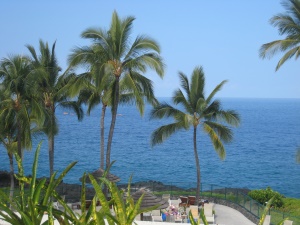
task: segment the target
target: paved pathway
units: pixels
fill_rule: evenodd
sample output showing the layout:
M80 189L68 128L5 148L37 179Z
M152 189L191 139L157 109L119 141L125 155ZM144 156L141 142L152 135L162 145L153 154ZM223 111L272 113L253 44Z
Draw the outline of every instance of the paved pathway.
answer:
M223 224L226 225L256 225L252 222L241 213L238 211L232 208L225 206L217 204L216 205L215 203L214 208L216 214L215 219L215 223L219 225Z

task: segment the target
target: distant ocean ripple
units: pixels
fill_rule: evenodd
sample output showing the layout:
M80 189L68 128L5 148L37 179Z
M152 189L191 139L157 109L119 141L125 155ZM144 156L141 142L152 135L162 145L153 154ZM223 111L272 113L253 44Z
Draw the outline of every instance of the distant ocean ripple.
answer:
M200 133L198 137L198 148L200 159L202 182L206 184L212 184L222 187L236 187L253 189L269 187L287 196L300 198L300 164L296 164L295 157L296 150L300 145L300 99L238 99L222 98L224 109L235 109L241 116L241 127L234 129L234 141L226 146L227 155L225 160L221 161L213 149L208 138ZM195 186L196 174L193 151L192 130L177 133L162 144L151 149L150 142L150 135L154 130L168 121L149 120L150 106L146 108L145 115L142 119L134 106L120 106L118 113L117 122L113 142L111 159L116 160L110 172L120 177L122 183L126 183L132 173L134 182L152 180L184 187ZM77 165L72 169L63 181L67 183L78 183L84 171L90 172L96 170L100 163L99 143L100 137L100 117L101 109L99 107L92 112L90 116L86 116L82 122L78 122L76 116L71 113L66 114L61 110L57 110L57 115L60 125L60 132L55 141L55 170L61 171L71 162L78 161ZM25 153L25 161L24 165L26 174L30 174L34 151L39 141L44 139L39 160L39 176L49 176L48 168L47 137L38 137L34 142L33 151ZM8 159L4 148L0 145L0 170L9 170ZM106 133L110 124L110 114L106 121Z

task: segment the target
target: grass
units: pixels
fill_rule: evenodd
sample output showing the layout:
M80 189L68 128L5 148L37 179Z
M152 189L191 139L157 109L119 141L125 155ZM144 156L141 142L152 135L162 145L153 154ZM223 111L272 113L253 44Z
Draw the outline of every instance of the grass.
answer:
M280 209L281 211L289 213L291 215L295 216L300 217L300 199L290 198L285 198L283 200L284 202L284 206Z

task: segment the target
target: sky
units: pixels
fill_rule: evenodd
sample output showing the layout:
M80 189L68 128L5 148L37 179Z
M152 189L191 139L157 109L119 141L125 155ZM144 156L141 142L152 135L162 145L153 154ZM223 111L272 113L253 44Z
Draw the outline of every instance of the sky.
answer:
M132 0L113 0L109 1L95 0L80 1L76 0L64 0L40 1L42 0L20 1L13 0L11 1L1 1L0 28L0 59L15 54L28 54L25 44L31 44L37 49L40 38L52 45L56 40L56 52L59 63L63 69L67 69L67 58L74 46L86 46L92 42L82 39L79 35L86 29L92 27L99 27L108 29L113 11L117 12L121 18L132 15L136 18L133 25L132 41L138 35L147 35L153 38L160 44L162 57L166 66L164 79L159 78L154 72L148 71L146 76L154 82L155 93L156 97L170 97L176 89L180 87L178 72L182 72L190 77L194 68L201 65L204 69L206 80L206 93L209 94L222 80L229 80L216 97L252 98L300 98L300 87L299 60L291 59L275 72L276 65L283 53L279 53L270 59L260 59L259 54L260 45L279 39L284 39L284 36L279 36L277 28L270 26L269 19L276 14L285 12L280 0L254 0L250 1L232 0L217 0L213 1L203 0L154 0L150 1Z

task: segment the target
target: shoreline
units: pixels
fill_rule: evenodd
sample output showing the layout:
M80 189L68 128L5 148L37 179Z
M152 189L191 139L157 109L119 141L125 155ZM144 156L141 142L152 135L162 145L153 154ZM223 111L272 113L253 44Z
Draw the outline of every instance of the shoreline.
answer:
M175 185L164 184L164 183L157 181L150 180L146 181L142 181L131 183L131 191L134 192L142 188L146 189L153 192L169 192L171 195L171 199L175 199L179 197L177 192L185 192L196 191L196 188L189 188L187 189L179 187ZM79 201L81 196L81 184L75 184L65 183L62 181L55 190L62 196L65 196L66 201L71 203ZM218 194L224 194L224 189L228 194L237 192L248 195L246 194L251 190L246 188L226 188L222 189L218 189L210 190L211 193ZM10 179L8 171L0 171L0 188L10 188ZM95 193L94 189L91 184L87 183L86 188L86 199L91 199L94 197ZM126 189L129 183L119 184L117 182L117 186L121 189ZM18 182L15 178L15 188L19 187L18 186ZM36 179L42 179L46 177L41 177ZM209 191L204 191L207 192Z

